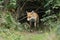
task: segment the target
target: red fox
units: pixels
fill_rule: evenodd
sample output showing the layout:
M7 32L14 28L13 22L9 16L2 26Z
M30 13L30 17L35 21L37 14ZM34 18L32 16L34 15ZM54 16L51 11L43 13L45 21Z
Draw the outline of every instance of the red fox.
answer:
M36 12L32 11L33 12L26 12L27 14L27 21L29 21L31 27L32 22L34 22L34 26L36 29L38 22L39 24L39 16Z

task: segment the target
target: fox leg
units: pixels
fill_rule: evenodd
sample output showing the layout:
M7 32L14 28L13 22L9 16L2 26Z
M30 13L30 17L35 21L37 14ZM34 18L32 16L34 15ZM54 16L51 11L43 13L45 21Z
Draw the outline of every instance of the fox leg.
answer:
M39 17L37 21L37 25L39 28Z
M31 27L31 20L30 22L30 29Z
M37 31L39 28L39 19L38 17L37 24Z
M34 31L32 29L32 24L30 20L30 25L29 29L30 27L30 32Z
M36 20L34 24L35 29L36 31L37 22L36 24Z

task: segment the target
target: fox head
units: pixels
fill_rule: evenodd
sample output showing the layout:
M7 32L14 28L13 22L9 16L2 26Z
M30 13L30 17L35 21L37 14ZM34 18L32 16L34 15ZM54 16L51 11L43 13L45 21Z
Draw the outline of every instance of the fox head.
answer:
M33 11L31 12L26 12L27 14L27 21L29 21L33 19L34 19L33 13L34 14L36 12Z
M32 12L26 12L27 14L27 21L30 21L32 16Z

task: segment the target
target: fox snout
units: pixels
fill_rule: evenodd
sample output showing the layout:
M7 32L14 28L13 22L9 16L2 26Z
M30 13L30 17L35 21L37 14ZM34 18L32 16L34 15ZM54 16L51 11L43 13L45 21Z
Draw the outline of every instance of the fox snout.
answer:
M31 19L32 18L27 18L27 21L30 21Z
M28 17L27 20L28 21L29 21Z

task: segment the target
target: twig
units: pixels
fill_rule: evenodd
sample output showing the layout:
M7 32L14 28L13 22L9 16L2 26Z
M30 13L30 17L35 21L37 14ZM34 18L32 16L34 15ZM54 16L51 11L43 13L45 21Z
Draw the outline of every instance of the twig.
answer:
M24 3L20 9L21 10L22 10L26 3L25 1Z
M23 18L18 21L20 21L26 18L26 16L24 17Z

